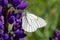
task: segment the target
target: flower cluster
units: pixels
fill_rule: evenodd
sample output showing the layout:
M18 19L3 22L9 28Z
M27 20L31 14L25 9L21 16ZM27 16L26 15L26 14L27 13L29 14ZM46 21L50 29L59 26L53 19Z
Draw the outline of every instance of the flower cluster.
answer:
M23 39L26 35L24 32L23 28L22 30L22 13L24 12L20 11L21 12L15 12L15 10L10 10L10 8L12 7L18 10L23 10L28 6L28 2L26 0L25 2L21 0L0 0L0 40L23 40ZM9 25L8 27L9 24L13 24L12 30L11 29L9 33L8 29ZM11 4L13 6L9 7L8 7L8 4ZM12 35L11 31L12 32L14 33Z
M60 30L56 30L55 32L54 30L54 37L49 39L52 40L60 40Z

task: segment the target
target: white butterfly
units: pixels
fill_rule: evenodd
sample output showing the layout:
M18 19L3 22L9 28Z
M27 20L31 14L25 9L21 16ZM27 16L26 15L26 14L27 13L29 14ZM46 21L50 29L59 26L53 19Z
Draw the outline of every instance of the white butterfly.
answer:
M25 11L24 13L23 11L22 23L22 27L25 31L30 32L34 32L35 31L39 28L43 27L47 24L45 20L31 13L27 11Z

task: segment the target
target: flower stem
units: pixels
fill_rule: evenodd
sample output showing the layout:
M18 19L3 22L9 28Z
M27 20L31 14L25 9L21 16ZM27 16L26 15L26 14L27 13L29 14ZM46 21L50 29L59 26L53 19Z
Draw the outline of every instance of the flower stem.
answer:
M4 20L4 28L5 26L4 32L8 32L8 8L7 7L3 7L3 10L4 14L3 12Z

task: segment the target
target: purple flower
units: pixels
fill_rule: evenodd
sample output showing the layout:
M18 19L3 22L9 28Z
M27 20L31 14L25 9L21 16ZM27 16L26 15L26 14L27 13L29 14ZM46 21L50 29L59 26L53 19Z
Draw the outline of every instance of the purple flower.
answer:
M15 11L14 10L10 10L8 16L9 17L13 16Z
M0 29L4 30L4 25L0 25Z
M17 19L16 22L17 23L21 26L19 27L21 30L22 26L22 19L20 18L21 19Z
M22 16L22 12L17 12L15 16L17 18L15 19L20 19Z
M14 32L17 37L24 38L26 35L23 30L20 30L18 29Z
M12 30L15 31L18 29L21 29L22 26L20 25L23 25L15 22L14 21Z
M50 40L60 40L60 30L55 30L54 33L54 37L49 39Z
M14 23L12 30L12 31L16 31L17 30L17 26L19 25L15 24Z
M60 30L57 30L54 32L55 36L58 36L56 37L60 36Z
M2 6L5 7L8 5L8 0L2 0Z
M4 31L0 29L0 37L2 37L4 32Z
M58 37L55 37L55 40L58 40Z
M24 10L28 5L28 1L24 2L23 1L15 8L22 10Z
M22 0L0 0L0 40L23 40L23 39L26 35L24 32L23 28L22 30L22 11L20 12L15 13L15 9L22 10L23 10L28 6L28 2L27 1L23 2ZM11 29L8 28L10 28L9 24L13 24L12 25ZM8 8L8 1L10 5L11 4L13 6L9 6ZM9 8L13 7L14 9L14 10ZM14 35L15 33L15 37ZM12 32L14 33L11 33Z
M20 24L15 22L14 21L13 27L16 27L18 29L20 26Z
M20 18L21 19L17 19L16 22L22 25L22 19Z
M22 30L17 29L15 32L15 34L20 35L18 34L23 34L25 32Z
M15 21L15 17L14 16L10 16L12 17L8 18L8 22L11 24Z
M18 14L16 13L13 14L15 18L16 18Z
M0 23L0 29L2 29L3 31L4 27L3 22L1 20Z
M0 40L4 40L1 36Z
M4 39L7 40L9 39L9 34L7 33L6 32L3 36Z
M0 20L4 25L4 16L0 16Z
M23 0L11 0L11 3L13 7L14 7L18 6L21 2Z
M19 38L19 40L25 40L23 38Z

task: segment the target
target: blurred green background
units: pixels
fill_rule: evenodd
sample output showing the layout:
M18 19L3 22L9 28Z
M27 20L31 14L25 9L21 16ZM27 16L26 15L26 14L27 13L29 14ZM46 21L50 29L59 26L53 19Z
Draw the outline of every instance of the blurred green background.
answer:
M47 25L45 27L41 28L40 28L36 31L32 33L27 33L27 38L26 36L24 40L48 40L50 39L48 38L53 36L53 31L59 28L60 28L60 0L26 0L30 3L29 4L27 8L28 11L33 13L38 16L39 16L47 21Z

